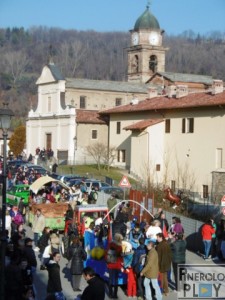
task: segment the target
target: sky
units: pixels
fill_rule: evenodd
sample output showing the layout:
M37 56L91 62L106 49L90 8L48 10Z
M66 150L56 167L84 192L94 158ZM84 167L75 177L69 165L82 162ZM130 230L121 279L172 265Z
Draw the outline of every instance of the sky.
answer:
M73 29L81 31L92 30L102 32L114 31L127 32L133 28L136 20L145 10L148 0L65 0L61 1L57 0L0 0L0 28L15 27L22 27L28 29L34 26L40 26L55 27L65 29ZM182 33L188 29L200 34L206 34L213 31L219 31L225 33L225 0L149 0L151 13L157 18L161 29L165 30L168 35L177 35Z

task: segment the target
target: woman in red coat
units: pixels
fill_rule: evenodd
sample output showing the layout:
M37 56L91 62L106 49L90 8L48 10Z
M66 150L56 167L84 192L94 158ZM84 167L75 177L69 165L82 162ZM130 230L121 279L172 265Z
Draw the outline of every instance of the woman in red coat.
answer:
M109 273L109 297L112 298L117 299L118 283L119 272L120 272L123 260L122 257L122 243L123 237L121 234L117 233L114 236L114 240L110 243L108 248L106 260L107 260L107 266Z
M210 220L208 220L202 227L201 233L202 235L204 246L204 259L209 259L209 255L212 242L212 235L215 233L215 229L212 225L212 221Z

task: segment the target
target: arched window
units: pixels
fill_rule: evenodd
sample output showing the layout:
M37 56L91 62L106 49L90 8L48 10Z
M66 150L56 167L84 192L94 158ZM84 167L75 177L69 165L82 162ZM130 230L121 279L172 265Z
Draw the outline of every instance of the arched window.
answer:
M153 55L150 56L149 64L149 68L154 74L157 70L157 66L158 62L157 60L157 56Z

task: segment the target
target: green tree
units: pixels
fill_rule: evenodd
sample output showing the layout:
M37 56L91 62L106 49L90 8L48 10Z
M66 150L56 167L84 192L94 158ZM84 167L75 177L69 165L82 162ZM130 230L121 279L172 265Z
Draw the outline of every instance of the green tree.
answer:
M10 149L14 154L16 156L20 155L24 149L24 148L26 141L26 130L25 126L21 125L17 127L14 132L10 139L9 144Z

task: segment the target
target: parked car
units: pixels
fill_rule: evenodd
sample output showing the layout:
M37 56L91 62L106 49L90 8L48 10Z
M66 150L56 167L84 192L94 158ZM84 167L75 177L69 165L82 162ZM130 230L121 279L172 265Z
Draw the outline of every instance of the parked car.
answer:
M97 188L97 190L101 191L101 188L104 187L112 187L112 186L102 181L94 179L88 179L84 180L84 181L87 187L87 191L90 192L93 187Z
M36 171L43 176L48 175L50 176L51 172L48 171L48 170L41 166L32 164L25 164L23 165L22 166L22 167L25 171L25 168L28 168L29 171L33 170Z
M110 196L111 195L113 194L115 198L123 200L121 199L124 199L124 190L122 188L118 187L113 187L105 186L107 187L103 187L101 188L101 192L102 192Z
M30 194L30 187L29 185L19 184L21 185L16 185L12 186L8 191L7 189L6 196L6 203L12 205L18 206L19 200L22 198L24 198L24 204L27 205L28 205L28 202Z
M86 185L83 178L79 179L72 179L69 181L67 185L70 187L78 185L80 186L81 184L85 186L86 188Z
M74 179L72 180L86 179L86 177L76 174L68 174L66 175L62 175L60 179L61 181L67 185L69 185L70 180Z

